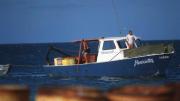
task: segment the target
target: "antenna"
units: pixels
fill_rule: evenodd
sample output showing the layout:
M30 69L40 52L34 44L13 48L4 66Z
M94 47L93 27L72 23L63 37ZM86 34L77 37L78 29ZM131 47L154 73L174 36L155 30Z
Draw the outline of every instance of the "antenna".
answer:
M119 19L116 5L114 0L112 0L112 5L115 17L118 31L121 35L122 33L120 29L120 23Z

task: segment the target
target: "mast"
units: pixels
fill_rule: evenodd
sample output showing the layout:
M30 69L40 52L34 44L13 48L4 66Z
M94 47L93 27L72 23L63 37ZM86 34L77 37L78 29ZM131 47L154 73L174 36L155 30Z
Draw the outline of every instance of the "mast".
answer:
M115 17L115 21L117 25L117 29L120 34L121 34L120 25L120 23L118 15L117 7L115 1L116 0L112 0L112 7Z

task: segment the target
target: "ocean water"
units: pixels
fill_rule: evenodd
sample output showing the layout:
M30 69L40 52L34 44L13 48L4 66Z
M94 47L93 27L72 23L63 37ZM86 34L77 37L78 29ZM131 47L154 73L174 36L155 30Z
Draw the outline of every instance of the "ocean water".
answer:
M136 84L153 84L157 85L162 84L174 82L180 82L180 40L164 40L162 41L143 41L143 44L167 43L172 43L174 46L175 50L175 54L171 60L167 72L167 77L163 78L125 78L111 77L91 78L48 78L41 76L43 75L29 77L23 76L19 76L8 78L6 78L0 77L0 84L10 84L27 85L31 90L31 101L34 101L34 97L38 88L38 87L46 85L55 86L79 85L82 85L96 87L99 89L104 90L106 91L115 87L119 87L127 85ZM48 51L48 47L50 46L54 46L69 52L68 53L68 54L73 55L77 54L78 52L79 45L77 44L73 45L73 48L71 45L73 44L63 43L64 44L56 43L44 43L42 44L12 44L0 45L0 64L24 65L41 65L46 64L46 56ZM56 56L60 56L61 55L55 52L50 55ZM95 43L91 43L90 46L93 47L98 45ZM96 52L98 50L95 48L93 48L92 52Z

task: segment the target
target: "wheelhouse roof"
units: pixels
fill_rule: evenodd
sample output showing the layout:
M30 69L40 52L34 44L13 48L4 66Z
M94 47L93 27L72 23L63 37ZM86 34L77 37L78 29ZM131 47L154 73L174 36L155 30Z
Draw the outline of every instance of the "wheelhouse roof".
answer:
M126 36L121 36L119 37L109 37L101 38L98 40L125 40L126 38ZM140 39L140 37L135 37L136 39Z
M106 37L104 38L99 39L101 40L123 40L127 38L125 37Z
M106 40L123 40L127 38L125 36L121 36L119 37L105 37L94 39L85 39L74 41L77 42L81 42L83 40L89 41L87 42L93 41ZM138 36L137 39L140 39Z
M84 39L80 40L73 41L75 42L82 42L80 41L85 40L89 42L94 41L99 41L99 39Z

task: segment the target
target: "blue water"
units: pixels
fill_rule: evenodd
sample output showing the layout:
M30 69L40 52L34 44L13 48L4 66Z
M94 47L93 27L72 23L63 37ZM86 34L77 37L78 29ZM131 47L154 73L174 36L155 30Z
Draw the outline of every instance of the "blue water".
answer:
M91 86L96 87L103 90L107 90L116 87L133 84L161 84L173 82L180 82L180 40L169 40L167 41L143 41L143 45L144 44L165 43L173 43L175 48L175 54L171 60L169 67L168 65L169 69L167 71L167 77L165 78L119 78L111 77L91 78L49 78L43 77L43 75L29 77L23 76L19 76L8 78L1 77L0 80L0 84L13 84L28 85L31 90L31 101L35 100L34 99L34 96L38 87L44 85L58 86L71 85L80 85ZM69 54L73 55L78 53L78 51L79 45L77 44L72 47L72 44L68 44L52 43L46 43L42 44L12 44L0 45L0 64L4 64L23 65L41 65L46 64L46 54L48 50L48 46L55 46L62 49L67 50ZM93 48L93 52L97 52L97 49ZM58 56L61 54L55 53L52 54ZM92 43L93 45L90 46L97 45L96 43Z

